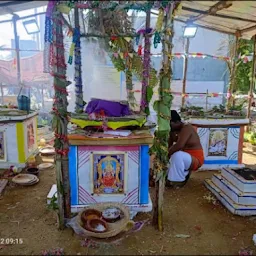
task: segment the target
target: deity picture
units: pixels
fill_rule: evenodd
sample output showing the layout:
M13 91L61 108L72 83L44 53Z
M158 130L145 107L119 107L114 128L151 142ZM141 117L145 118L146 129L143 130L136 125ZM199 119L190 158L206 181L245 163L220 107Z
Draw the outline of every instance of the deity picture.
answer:
M33 150L35 142L35 138L34 127L33 122L32 122L28 124L27 127L27 141L28 151L29 151Z
M124 194L124 171L125 173L124 166L124 158L125 154L93 154L93 168L94 190L94 194Z
M4 132L0 132L0 161L4 162L7 161L6 151L6 147L5 134Z
M218 128L214 129L210 129L209 137L208 156L227 156L227 145L228 129L226 128Z

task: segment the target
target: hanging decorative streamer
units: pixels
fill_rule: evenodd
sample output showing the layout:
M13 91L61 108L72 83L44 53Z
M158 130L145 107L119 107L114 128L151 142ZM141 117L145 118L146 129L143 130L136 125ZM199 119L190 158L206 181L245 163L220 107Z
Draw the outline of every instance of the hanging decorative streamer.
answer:
M154 48L157 48L158 44L161 43L161 37L160 33L162 29L164 17L164 10L165 9L161 8L160 7L158 17L157 19L155 31L154 36Z
M74 49L75 55L75 85L76 91L75 89L76 97L76 105L75 109L76 113L79 113L83 111L84 104L83 103L83 92L82 75L82 71L81 67L82 63L81 56L81 51L80 36L80 32L78 28L75 28L73 38L73 42L75 42L75 51Z
M183 53L176 53L169 55L171 57L182 58L180 57L185 58L185 56L189 57L190 58L209 58L221 60L225 61L229 61L233 60L229 57L223 56L215 56L207 54L201 53L191 53L187 54ZM244 64L245 63L252 61L253 57L252 55L247 55L249 56L242 55L244 56L239 56L236 58L233 59L238 60L242 60ZM157 56L161 57L163 55L159 53L160 54L152 54L152 56Z
M160 32L162 29L164 18L164 10L165 9L161 8L160 7L159 12L156 24L156 28L155 28L157 32Z
M50 67L50 61L51 57L50 55L51 53L50 46L53 40L52 21L52 15L55 4L55 1L49 1L47 7L45 21L45 32L44 39L45 43L44 48L44 73L49 73L51 72Z
M138 50L138 55L141 56L142 54L142 48L143 34L141 33L137 33L141 36L139 37L139 41L138 45L139 43Z
M74 51L75 49L75 45L76 47L79 40L79 46L80 44L80 33L79 29L75 28L73 33L73 37L72 42L69 53L69 55L68 62L71 66L73 62Z
M161 38L160 33L156 31L154 35L154 39L153 44L154 44L154 48L157 48L158 44L161 43Z

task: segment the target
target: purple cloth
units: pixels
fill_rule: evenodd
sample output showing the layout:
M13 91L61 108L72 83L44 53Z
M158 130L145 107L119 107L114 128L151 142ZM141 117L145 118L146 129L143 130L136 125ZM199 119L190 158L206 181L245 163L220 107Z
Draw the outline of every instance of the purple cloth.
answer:
M85 111L87 114L91 114L94 113L98 114L103 110L106 116L113 117L119 117L123 116L130 115L130 113L129 106L118 102L114 102L105 100L97 99L92 99L88 104Z

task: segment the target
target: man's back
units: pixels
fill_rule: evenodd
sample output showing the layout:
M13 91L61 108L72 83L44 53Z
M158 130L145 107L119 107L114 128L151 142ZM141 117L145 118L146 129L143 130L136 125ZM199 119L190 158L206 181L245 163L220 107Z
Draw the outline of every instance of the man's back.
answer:
M200 139L194 127L190 124L184 124L184 125L178 134L178 137L181 137L185 135L183 134L190 134L190 135L186 142L185 141L185 145L184 149L202 149L202 148L201 144Z

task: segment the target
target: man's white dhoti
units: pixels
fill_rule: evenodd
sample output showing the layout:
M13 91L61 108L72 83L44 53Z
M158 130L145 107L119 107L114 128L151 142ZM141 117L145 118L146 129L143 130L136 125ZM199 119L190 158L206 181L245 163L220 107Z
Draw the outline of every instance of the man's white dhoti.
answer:
M177 182L181 182L185 181L187 174L188 176L189 171L188 171L190 167L192 162L192 158L190 154L187 153L182 151L177 151L179 152L175 152L171 157L169 161L168 176L168 180L170 181Z

